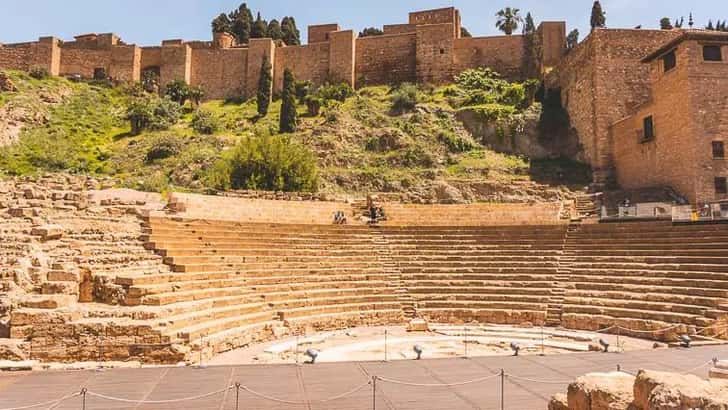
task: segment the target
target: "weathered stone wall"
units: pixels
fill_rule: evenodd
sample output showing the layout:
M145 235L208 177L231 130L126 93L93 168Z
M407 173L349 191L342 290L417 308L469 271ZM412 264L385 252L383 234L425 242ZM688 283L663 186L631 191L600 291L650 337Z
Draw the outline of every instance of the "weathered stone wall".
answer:
M329 64L330 65L329 72L330 80L334 82L345 82L353 87L355 86L355 70L356 48L356 33L350 31L339 31L330 33Z
M595 170L595 179L603 181L611 166L611 155L608 126L630 114L639 106L650 100L649 67L641 63L641 59L667 41L679 35L680 31L649 30L598 29L591 33L587 39L571 52L550 76L547 82L550 88L561 88L562 104L571 116L572 125L579 134L587 159Z
M33 42L4 45L0 44L0 68L23 70L28 70L35 67L39 67L47 69L53 75L58 75L60 64L60 47L58 39L51 37L41 37L38 42Z
M413 33L416 31L416 25L408 24L394 24L390 25L383 25L383 31L385 35L387 35Z
M728 177L728 165L725 159L713 159L712 141L724 141L728 146L728 61L718 62L705 62L702 58L702 45L696 41L685 41L676 50L677 66L669 72L664 72L661 58L649 64L652 78L652 100L638 109L634 115L615 123L611 129L615 165L618 181L623 188L632 189L654 186L670 186L694 202L726 199L726 195L716 195L713 178L720 176ZM643 118L653 116L655 135L654 141L640 142L643 135ZM723 47L726 56L728 47Z
M244 94L246 87L247 63L248 48L219 48L209 45L204 47L193 48L191 58L191 68L190 83L201 87L205 90L206 98L215 99L222 99L240 96Z
M371 85L390 84L416 81L416 33L409 34L373 36L356 39L356 87Z
M544 67L552 67L558 65L564 56L565 50L566 26L565 22L543 22L538 26L537 35L540 40L542 65Z
M279 54L274 42L270 39L251 39L248 50L246 82L245 91L246 89L245 97L248 98L254 95L258 86L263 59L266 55L271 65L271 74L274 76L275 68L278 63L276 58ZM275 76L274 78L274 88L275 86Z
M507 78L520 79L524 55L524 47L523 36L517 35L505 36L456 39L454 43L454 56L453 71L455 75L467 69L477 67L489 67Z
M441 84L451 81L453 76L454 44L455 39L452 35L453 26L450 22L445 24L435 24L418 26L416 33L416 73L418 82L426 83Z
M141 53L141 62L140 64L142 71L151 67L156 67L161 68L162 62L162 47L143 47Z
M276 49L276 57L274 71L274 88L275 92L279 92L282 88L284 70L287 68L292 70L294 77L298 80L308 80L318 84L324 83L328 78L330 58L330 44L327 42L310 44L305 46L289 47L284 47Z
M461 38L461 19L459 11L453 7L447 8L413 12L409 14L409 24L414 25L452 24L450 36L456 38Z
M324 24L320 25L314 25L308 27L308 43L310 44L322 42L326 42L330 40L330 33L340 31L340 28L338 24Z
M164 42L161 49L161 58L162 64L160 67L160 82L163 86L175 80L182 80L189 83L191 71L191 57L192 51L189 45L184 43L181 41L172 41Z

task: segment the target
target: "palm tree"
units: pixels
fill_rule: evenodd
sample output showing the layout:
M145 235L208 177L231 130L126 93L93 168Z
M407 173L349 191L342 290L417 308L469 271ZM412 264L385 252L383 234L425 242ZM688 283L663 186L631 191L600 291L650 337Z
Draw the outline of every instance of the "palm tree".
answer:
M523 18L519 15L520 9L508 7L497 12L496 14L497 20L496 24L496 28L502 31L507 35L511 35L514 31L518 29L519 24L523 22Z

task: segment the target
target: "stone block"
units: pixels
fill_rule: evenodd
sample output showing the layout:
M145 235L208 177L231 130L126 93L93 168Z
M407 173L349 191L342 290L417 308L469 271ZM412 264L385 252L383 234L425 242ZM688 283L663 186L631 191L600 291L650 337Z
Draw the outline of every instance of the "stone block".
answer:
M425 332L429 331L428 321L424 320L425 319L415 318L417 319L413 319L408 323L407 330L409 332Z
M57 240L63 237L64 232L62 227L57 225L43 225L45 226L36 227L31 230L31 235L36 236L40 236L43 241Z
M635 377L625 373L617 372L610 373L593 373L580 377L573 383L569 385L567 394L568 406L569 410L603 410L630 409L634 398L634 394L633 389Z
M634 402L637 408L642 409L728 409L728 382L715 380L707 381L692 375L681 375L670 373L647 371L638 372L634 385Z

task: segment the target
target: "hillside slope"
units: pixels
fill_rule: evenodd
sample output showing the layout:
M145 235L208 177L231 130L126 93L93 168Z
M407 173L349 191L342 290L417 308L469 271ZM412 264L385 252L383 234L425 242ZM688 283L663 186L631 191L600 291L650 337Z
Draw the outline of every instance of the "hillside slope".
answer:
M415 108L397 115L392 112L392 94L397 91L386 87L371 87L359 90L344 101L326 101L319 116L308 115L304 104L299 104L300 126L290 139L312 150L317 160L319 180L318 191L339 196L363 194L369 192L392 192L412 202L458 202L466 200L517 202L559 199L570 195L570 189L589 183L589 170L573 161L559 159L531 161L524 157L494 152L475 139L457 119L457 107L451 88L419 89ZM84 174L112 176L122 186L151 191L179 190L204 191L214 188L209 181L210 171L223 154L242 137L254 137L277 132L280 101L274 101L267 116L258 119L254 101L244 102L207 101L198 108L209 114L219 127L209 136L193 130L193 109L185 105L181 119L168 129L131 135L131 126L125 119L127 106L136 91L131 87L113 87L99 83L73 82L60 78L37 80L22 72L8 72L18 92L0 92L0 117L13 118L14 132L6 131L5 146L0 149L0 174L13 175L61 171ZM528 131L514 128L510 139ZM528 108L538 115L540 104Z

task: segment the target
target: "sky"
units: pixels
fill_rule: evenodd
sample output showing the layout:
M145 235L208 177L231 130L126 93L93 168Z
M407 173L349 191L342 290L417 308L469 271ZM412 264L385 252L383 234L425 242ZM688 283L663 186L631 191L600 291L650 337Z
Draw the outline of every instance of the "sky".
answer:
M32 41L41 36L54 36L71 41L76 34L114 32L128 44L159 45L164 39L207 40L211 38L210 21L219 13L236 8L242 0L1 0L0 43ZM248 5L254 12L259 11L266 20L293 15L305 41L307 26L313 24L338 23L344 29L360 30L366 27L406 22L409 11L454 6L460 9L464 26L475 36L497 35L494 13L503 7L518 7L524 15L529 10L537 21L565 20L569 31L577 27L583 36L589 31L589 22L592 0L358 0L248 0ZM657 28L660 18L667 16L673 19L693 13L697 26L702 27L711 19L728 19L728 0L601 0L603 7L607 14L607 27L632 28L642 24L643 28Z

